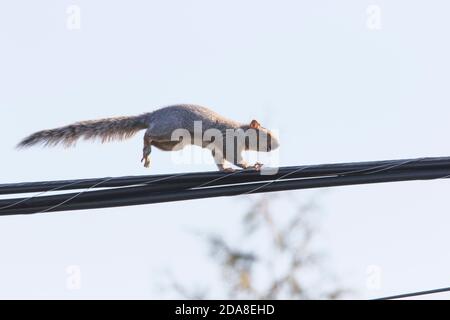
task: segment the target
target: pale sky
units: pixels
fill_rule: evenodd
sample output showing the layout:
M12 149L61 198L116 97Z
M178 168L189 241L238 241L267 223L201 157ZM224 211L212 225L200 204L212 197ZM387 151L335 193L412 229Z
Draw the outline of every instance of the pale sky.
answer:
M153 152L151 169L144 169L140 163L142 140L141 134L127 141L102 145L81 142L76 149L33 149L18 152L13 146L24 136L34 131L88 119L137 114L175 103L203 104L226 116L243 122L257 119L266 127L279 130L281 145L279 156L281 166L450 155L449 135L450 101L450 46L448 42L450 4L446 1L379 1L234 1L33 1L3 2L0 12L0 97L2 166L0 170L0 183L215 170L212 164L176 164L169 153ZM167 270L186 283L208 283L216 281L218 276L203 244L190 230L218 231L233 238L235 229L253 196L242 196L235 198L223 198L144 206L0 218L0 298L139 298L178 297L158 290ZM447 196L450 181L428 181L331 188L321 198L321 246L328 254L329 269L336 273L357 292L355 298L369 298L426 289L450 286L450 255L446 252L450 239L450 205ZM81 270L81 287L74 290L67 283L69 265ZM80 9L80 29L75 28L66 11L71 4ZM380 271L378 287L370 285L373 268ZM307 198L314 192L294 191L294 197ZM211 298L223 298L223 293L217 292ZM369 15L379 12L379 20Z

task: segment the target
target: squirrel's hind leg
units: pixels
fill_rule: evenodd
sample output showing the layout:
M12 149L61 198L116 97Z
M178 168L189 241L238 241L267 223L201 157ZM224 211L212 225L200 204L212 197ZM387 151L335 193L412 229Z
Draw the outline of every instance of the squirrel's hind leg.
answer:
M219 170L219 171L228 172L234 172L235 170L233 168L225 166L226 161L224 157L223 158L223 154L215 149L213 150L212 151L212 155L216 164L216 165Z
M257 171L260 171L263 164L259 163L258 162L253 165L249 165L243 158L241 153L238 153L236 157L236 159L234 159L233 164L245 170L248 169L253 169Z
M144 167L148 168L150 167L150 163L151 145L152 141L150 137L148 135L144 135L144 139L143 156L140 162L144 162Z

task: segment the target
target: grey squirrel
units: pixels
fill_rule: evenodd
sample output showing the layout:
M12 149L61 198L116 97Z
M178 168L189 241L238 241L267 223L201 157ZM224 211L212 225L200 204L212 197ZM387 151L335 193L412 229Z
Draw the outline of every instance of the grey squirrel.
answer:
M67 147L73 146L78 139L82 138L86 140L98 138L103 142L114 140L122 140L134 136L138 131L146 129L144 139L143 156L141 160L146 168L150 166L150 157L152 146L165 151L179 150L189 144L195 145L210 149L219 170L224 171L233 171L233 169L224 167L226 161L244 169L251 168L259 170L263 164L256 163L252 166L248 165L242 157L242 151L247 150L268 152L279 147L278 140L271 131L261 126L258 121L253 120L248 124L244 124L228 119L205 107L186 104L181 104L161 108L152 112L146 113L136 116L107 118L103 119L78 122L70 125L54 129L38 131L25 138L18 144L17 148L28 147L38 144L46 146L54 146L61 144ZM256 135L245 135L243 140L231 135L238 131L245 134L252 130ZM174 139L174 133L181 129L190 136L179 135L182 139ZM196 123L201 125L200 140L196 135L199 129ZM213 133L208 135L211 139L205 139L209 129Z

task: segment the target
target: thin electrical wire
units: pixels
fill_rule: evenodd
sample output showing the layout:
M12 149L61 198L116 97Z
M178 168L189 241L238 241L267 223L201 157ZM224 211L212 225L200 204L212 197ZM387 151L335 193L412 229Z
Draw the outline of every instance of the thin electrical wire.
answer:
M408 293L395 295L383 297L375 299L373 300L391 300L407 298L419 296L428 295L433 294L446 292L450 292L450 287L444 287L446 288L441 288L428 290L415 292Z
M6 209L17 205L21 203L23 203L29 200L37 197L42 196L48 193L55 191L57 191L64 187L68 187L80 183L79 181L74 181L76 182L70 183L61 187L56 187L52 189L45 191L43 191L41 192L26 198L23 198L11 204L0 207L0 210Z
M87 190L83 190L76 194L66 200L59 203L58 204L51 207L43 210L37 213L44 213L50 211L52 211L74 199L89 191L90 189L88 188ZM104 182L107 182L108 180L109 179L105 179L105 180L96 184L91 187L94 188L100 185ZM110 179L112 179L111 177Z

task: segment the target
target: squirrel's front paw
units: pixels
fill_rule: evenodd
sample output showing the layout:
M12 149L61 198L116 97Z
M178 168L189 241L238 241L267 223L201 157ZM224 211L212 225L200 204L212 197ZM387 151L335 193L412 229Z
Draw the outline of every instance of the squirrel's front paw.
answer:
M248 166L244 169L249 170L261 171L261 169L263 165L263 164L257 162L256 164L255 162L255 164L251 166Z
M261 167L262 168L264 164L258 162L254 164L253 168L257 171L261 171Z

